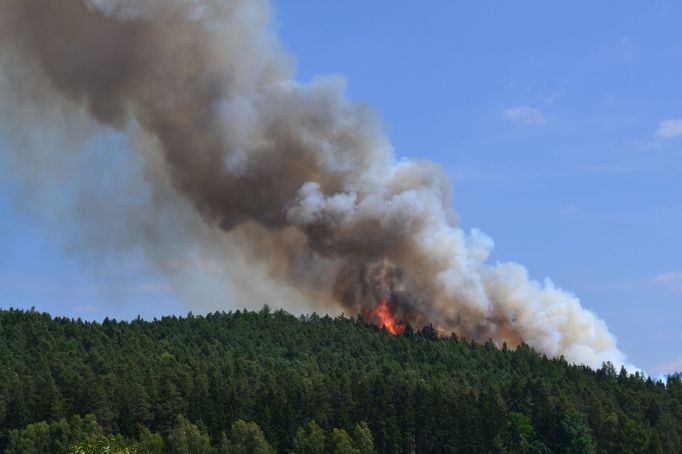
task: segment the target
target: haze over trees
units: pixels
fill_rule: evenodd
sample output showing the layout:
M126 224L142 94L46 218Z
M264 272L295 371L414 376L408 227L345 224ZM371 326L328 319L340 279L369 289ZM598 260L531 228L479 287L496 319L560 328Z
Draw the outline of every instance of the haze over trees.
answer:
M101 323L58 318L33 311L0 310L0 451L12 453L93 453L107 450L112 453L231 453L510 452L565 453L682 452L682 381L677 374L664 383L606 365L596 370L545 357L523 344L513 351L489 342L483 346L455 337L438 337L430 327L394 336L359 319L312 315L297 318L283 311L272 312L266 307L258 312L236 312L124 322L106 319Z

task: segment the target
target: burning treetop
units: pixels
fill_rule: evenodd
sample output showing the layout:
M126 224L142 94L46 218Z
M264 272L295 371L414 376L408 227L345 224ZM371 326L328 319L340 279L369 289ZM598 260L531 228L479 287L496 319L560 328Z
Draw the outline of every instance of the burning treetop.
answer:
M382 300L373 310L366 309L364 315L368 320L376 322L379 327L384 328L391 334L396 335L405 332L406 324L400 324L395 321L390 309L388 300Z

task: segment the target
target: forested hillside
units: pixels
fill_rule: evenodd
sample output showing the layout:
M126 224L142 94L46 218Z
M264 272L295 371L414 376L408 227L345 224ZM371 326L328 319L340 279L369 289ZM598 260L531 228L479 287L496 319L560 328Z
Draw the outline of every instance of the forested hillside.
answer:
M355 319L312 316L298 318L281 311L271 312L267 307L259 312L233 312L145 321L93 323L53 317L42 313L10 310L0 312L0 447L7 452L100 452L98 446L110 446L113 452L157 453L316 452L358 453L375 452L544 452L567 453L592 452L682 452L682 382L679 376L670 377L666 384L616 370L609 364L596 371L539 355L524 344L513 351L491 344L477 345L455 337L438 338L431 328L395 336Z

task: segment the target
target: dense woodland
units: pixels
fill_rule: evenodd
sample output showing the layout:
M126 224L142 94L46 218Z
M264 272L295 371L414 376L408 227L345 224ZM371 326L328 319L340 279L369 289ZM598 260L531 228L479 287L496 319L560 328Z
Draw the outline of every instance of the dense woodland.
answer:
M282 311L272 312L267 307L258 312L237 312L122 322L106 319L101 323L53 317L33 311L0 310L0 450L12 453L124 453L235 453L502 452L573 453L682 452L682 382L678 374L665 383L615 370L609 363L598 370L567 364L563 359L548 359L523 344L513 351L451 337L437 337L430 327L395 336L356 319L312 315L298 318Z

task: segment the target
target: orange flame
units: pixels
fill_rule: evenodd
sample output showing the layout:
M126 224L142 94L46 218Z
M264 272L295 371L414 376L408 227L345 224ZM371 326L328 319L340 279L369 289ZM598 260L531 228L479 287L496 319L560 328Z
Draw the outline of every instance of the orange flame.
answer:
M388 300L383 300L372 310L366 310L364 315L368 318L375 318L379 320L379 326L386 329L390 334L395 335L405 332L405 324L399 324L394 320L389 307Z

